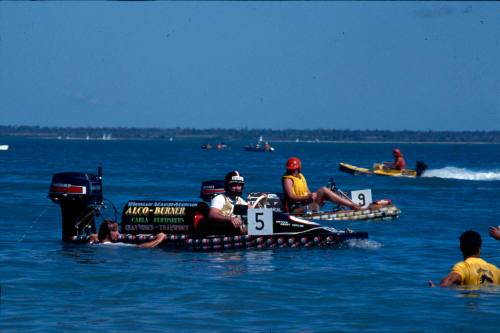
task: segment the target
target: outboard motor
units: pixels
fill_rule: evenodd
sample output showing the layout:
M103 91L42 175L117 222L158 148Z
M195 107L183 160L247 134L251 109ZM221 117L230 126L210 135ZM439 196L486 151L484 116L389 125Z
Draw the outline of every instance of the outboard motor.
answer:
M62 240L66 242L72 241L73 237L80 235L84 232L96 232L94 217L96 214L96 207L100 206L103 202L102 185L102 170L99 166L97 175L87 173L67 172L54 174L52 180L48 196L52 201L61 206L62 222Z
M417 161L416 166L416 176L419 177L427 170L428 166L422 161Z
M206 181L202 182L200 193L200 198L206 202L209 202L216 195L225 193L224 182L224 180L209 180L211 181Z

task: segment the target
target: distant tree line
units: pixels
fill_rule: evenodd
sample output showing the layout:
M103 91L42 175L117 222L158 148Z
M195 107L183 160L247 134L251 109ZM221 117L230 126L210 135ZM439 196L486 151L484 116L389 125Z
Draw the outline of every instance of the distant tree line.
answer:
M204 138L208 140L244 140L255 141L262 135L266 141L347 141L362 142L366 141L377 142L445 142L474 143L500 143L500 131L416 131L404 130L400 131L380 130L348 130L326 129L310 129L306 130L292 129L277 130L271 129L223 129L167 128L139 128L117 127L83 127L79 128L69 127L14 126L0 126L0 136L9 136L38 138L86 138L97 139L101 138L134 139Z

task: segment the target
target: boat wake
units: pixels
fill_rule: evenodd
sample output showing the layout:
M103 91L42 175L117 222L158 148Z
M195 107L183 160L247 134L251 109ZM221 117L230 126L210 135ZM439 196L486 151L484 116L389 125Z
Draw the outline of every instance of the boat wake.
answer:
M377 249L382 247L382 244L372 240L364 239L351 239L347 241L347 246L350 248L371 249Z
M463 168L449 167L438 169L432 169L425 172L421 177L433 178L456 179L462 180L485 181L489 181L500 180L500 170L495 170L487 171L489 170L481 171L475 171Z

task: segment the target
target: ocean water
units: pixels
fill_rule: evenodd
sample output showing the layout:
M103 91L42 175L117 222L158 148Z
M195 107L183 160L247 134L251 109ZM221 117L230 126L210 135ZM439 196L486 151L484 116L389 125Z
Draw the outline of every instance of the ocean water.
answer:
M0 152L0 331L5 332L90 332L156 331L167 332L346 332L371 331L382 332L477 331L496 327L500 313L500 289L429 288L427 280L439 281L461 257L457 239L463 231L470 229L480 232L483 238L482 258L500 266L500 242L488 237L488 226L500 224L500 149L499 145L399 144L410 166L420 159L428 164L429 170L425 177L417 179L353 176L338 171L338 162L342 161L361 166L391 159L392 144L274 143L275 153L252 153L243 151L244 142L229 142L229 151L201 151L199 140L147 141L111 140L107 141L45 140L3 138L0 144L10 144L10 151ZM228 170L239 169L246 179L245 191L280 191L280 179L288 156L300 156L311 189L323 186L332 175L341 189L350 190L371 188L375 199L390 198L402 211L401 218L390 221L329 222L330 226L369 232L369 240L350 243L341 249L304 249L238 250L209 253L137 248L133 246L64 244L60 240L61 228L59 207L46 198L52 174L65 171L96 172L98 165L103 167L105 197L113 202L120 211L128 199L197 199L202 180L221 178Z

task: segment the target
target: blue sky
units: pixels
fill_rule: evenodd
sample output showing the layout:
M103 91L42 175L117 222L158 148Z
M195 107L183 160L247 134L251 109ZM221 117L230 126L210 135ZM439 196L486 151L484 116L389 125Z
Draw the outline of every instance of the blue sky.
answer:
M83 2L0 2L0 125L161 127L309 129L470 130L500 130L500 4L496 2L137 2Z

